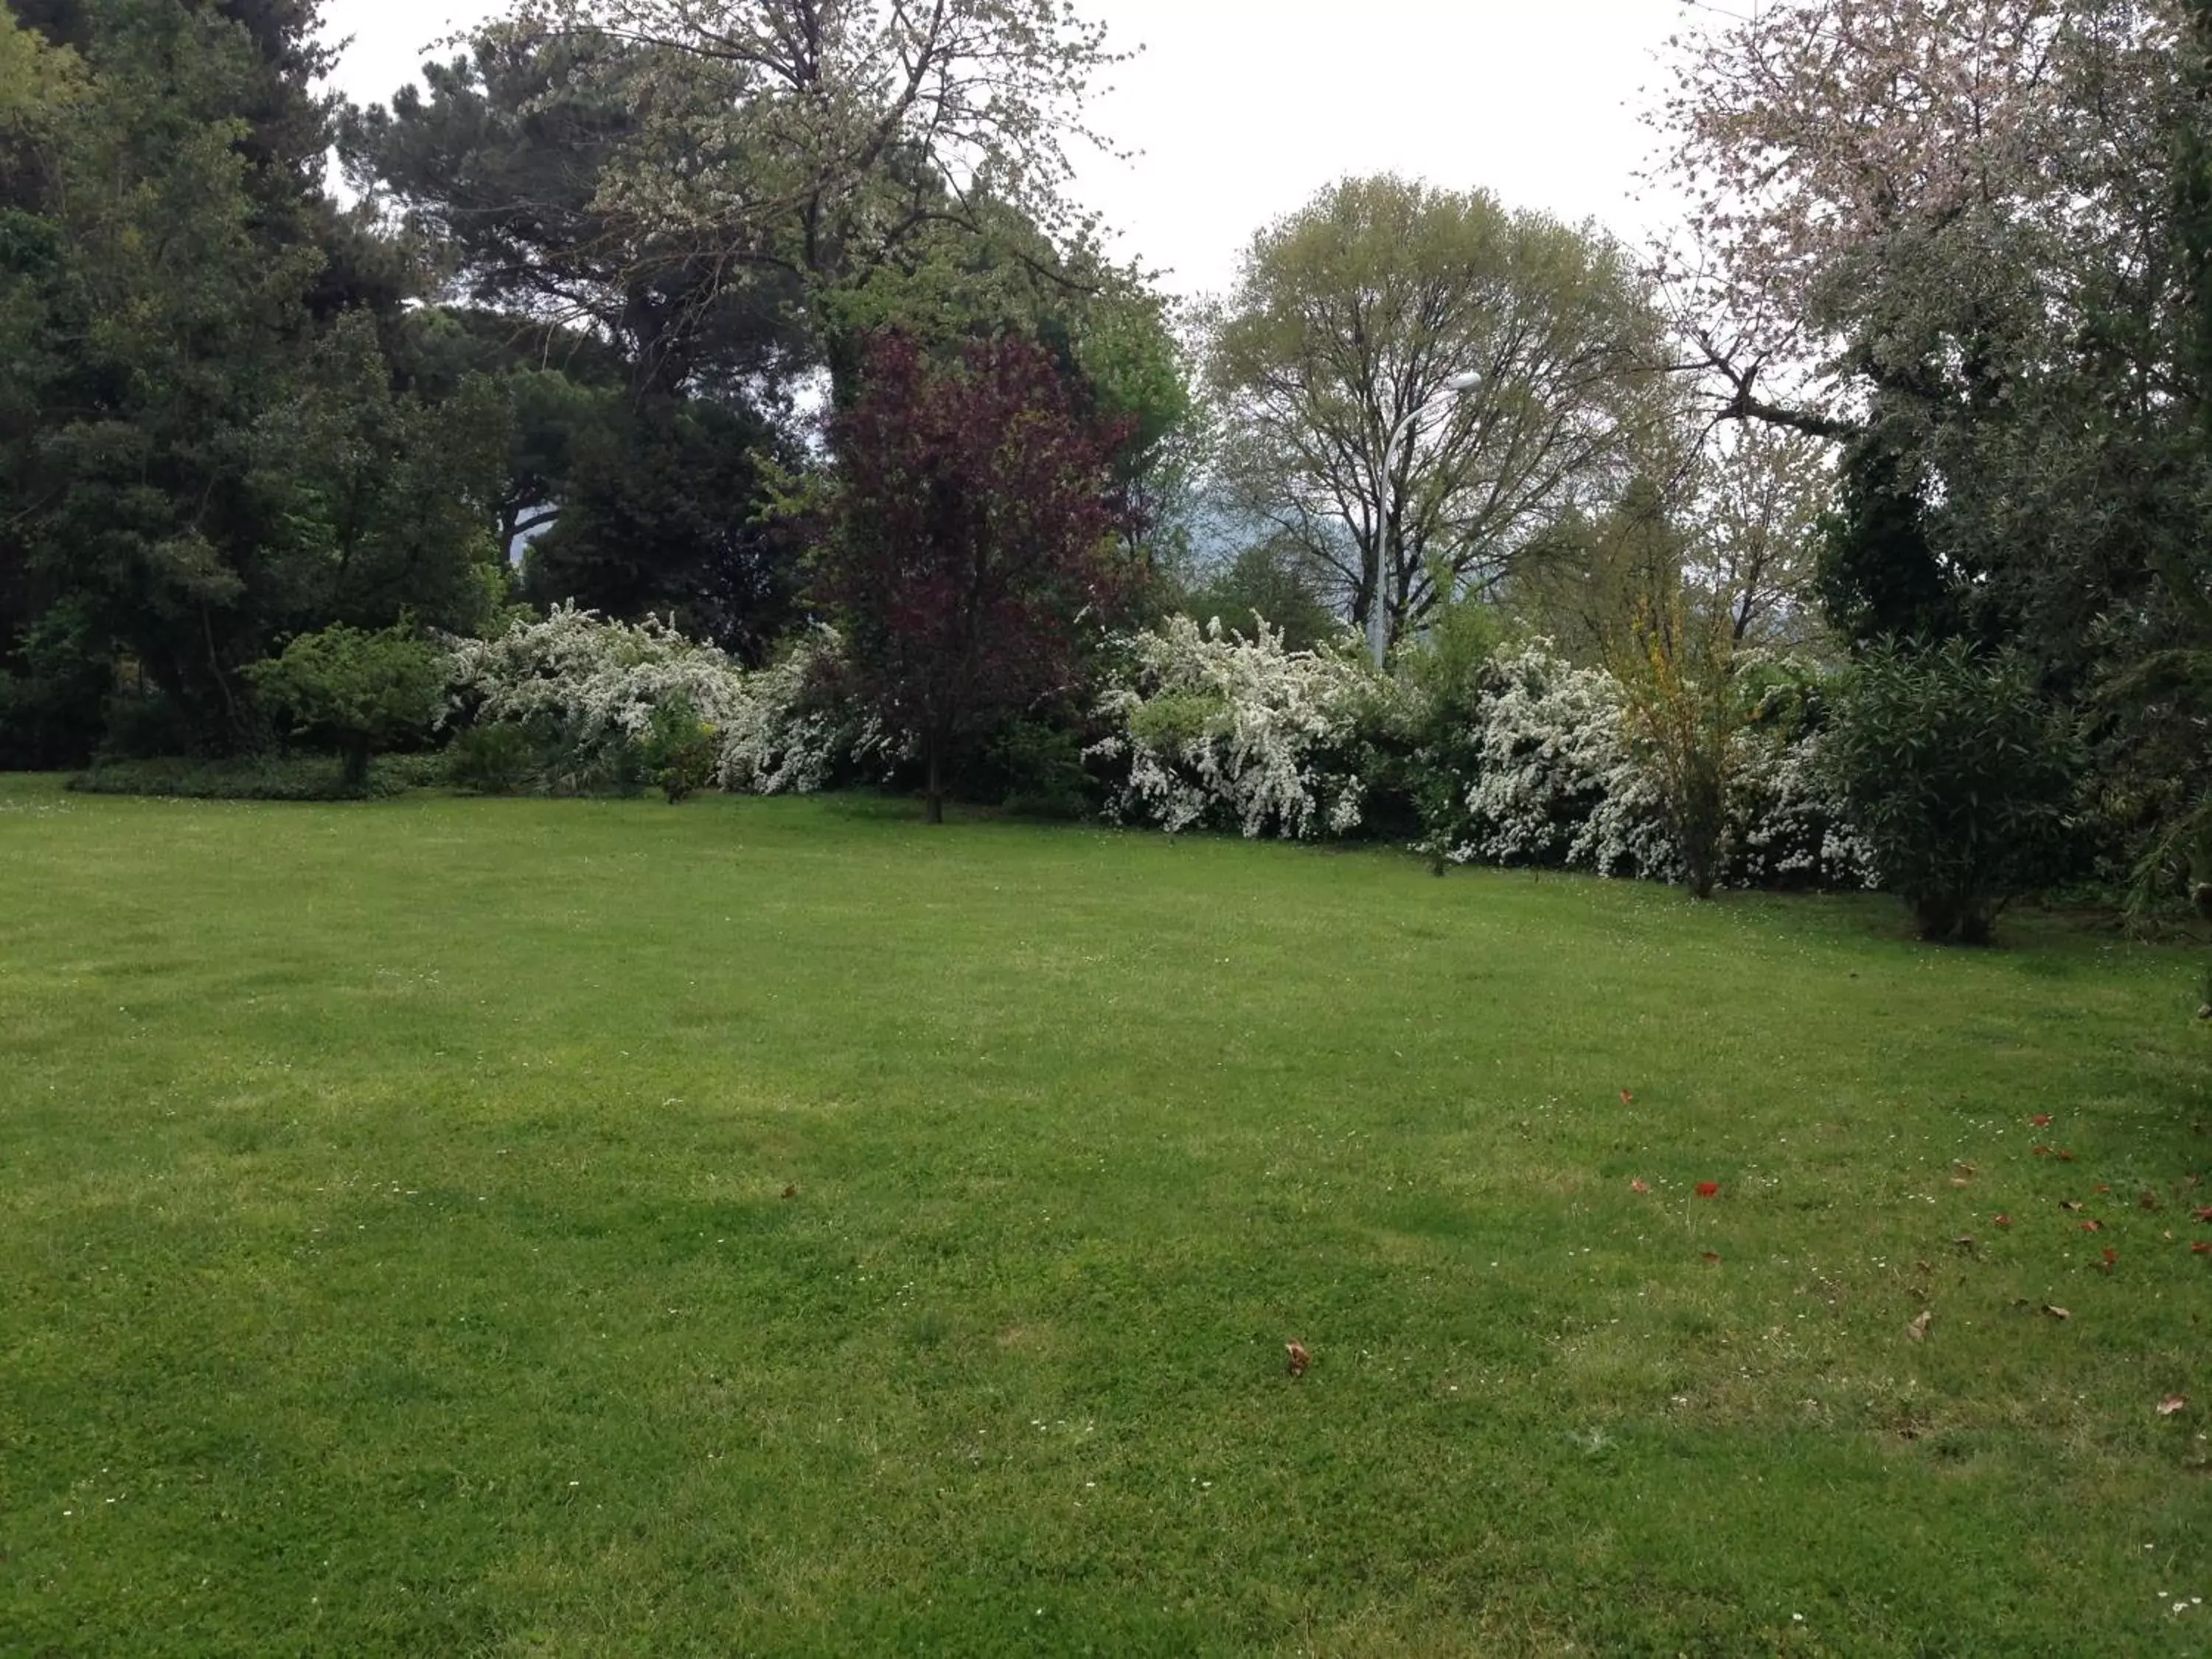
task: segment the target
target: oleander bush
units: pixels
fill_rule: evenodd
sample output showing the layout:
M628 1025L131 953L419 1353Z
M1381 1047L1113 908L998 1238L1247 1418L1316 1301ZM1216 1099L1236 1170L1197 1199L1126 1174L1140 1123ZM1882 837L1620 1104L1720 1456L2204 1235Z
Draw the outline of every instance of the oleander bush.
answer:
M2056 878L2064 866L2075 791L2078 749L2071 729L2044 702L2027 661L2012 653L1984 657L1963 640L1935 647L1886 643L1868 651L1846 680L1826 766L1868 845L1883 883L1905 900L1924 939L1986 944L2004 906Z

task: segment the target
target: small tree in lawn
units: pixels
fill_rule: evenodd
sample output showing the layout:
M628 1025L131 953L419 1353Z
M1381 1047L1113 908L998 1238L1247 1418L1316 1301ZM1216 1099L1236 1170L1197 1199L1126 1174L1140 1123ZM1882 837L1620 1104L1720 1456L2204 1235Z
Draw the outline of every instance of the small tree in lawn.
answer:
M301 732L334 744L343 755L344 782L356 792L365 790L372 752L428 729L441 706L447 681L445 658L404 626L374 632L338 625L295 638L281 655L252 665L245 672L263 702Z
M915 734L927 767L929 822L943 822L944 766L954 744L1071 683L1079 672L1087 624L1100 623L1123 578L1111 538L1118 520L1109 470L1122 430L1081 409L1048 353L1015 336L969 343L953 362L935 362L914 337L889 332L872 342L857 400L832 417L830 434L841 471L832 530L818 564L818 592L838 613L857 690L890 728Z

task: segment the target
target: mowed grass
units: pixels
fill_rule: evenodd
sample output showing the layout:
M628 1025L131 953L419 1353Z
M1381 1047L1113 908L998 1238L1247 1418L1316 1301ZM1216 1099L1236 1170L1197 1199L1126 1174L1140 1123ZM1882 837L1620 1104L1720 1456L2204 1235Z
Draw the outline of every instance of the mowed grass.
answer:
M0 785L0 1651L8 1654L2185 1654L2212 1649L2212 1257L2195 1254L2212 1109L2191 958L2027 917L1993 953L1918 948L1885 900L1736 896L1702 908L1662 889L1492 872L1436 879L1409 858L974 822L930 831L903 806L863 802L399 802L334 808L92 799L25 778Z

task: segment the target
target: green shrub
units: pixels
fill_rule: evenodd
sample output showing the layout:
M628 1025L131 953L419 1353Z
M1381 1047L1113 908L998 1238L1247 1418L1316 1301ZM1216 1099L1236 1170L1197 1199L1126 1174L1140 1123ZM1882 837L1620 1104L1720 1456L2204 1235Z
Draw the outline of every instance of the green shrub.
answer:
M455 787L477 794L498 795L532 793L540 787L539 745L520 725L496 721L467 727L458 734L445 757L448 780Z
M374 633L339 625L295 638L280 656L252 665L245 672L265 707L289 720L296 732L333 744L343 757L346 778L356 789L365 787L373 751L426 732L443 703L447 676L444 657L402 627Z
M1098 808L1100 790L1085 766L1082 736L1065 725L1029 717L1018 717L1001 728L990 746L988 760L994 770L1005 782L1005 810L1022 816L1074 820L1092 815Z
M720 757L716 728L702 718L690 697L679 692L664 699L653 708L644 739L637 753L645 771L673 805L712 782Z
M1206 691L1166 691L1133 707L1127 720L1131 736L1142 744L1173 756L1205 743L1213 723L1227 712L1224 699Z
M1827 739L1826 759L1856 831L1871 849L1881 877L1910 907L1924 939L1987 943L1996 917L2008 902L2046 884L2060 873L2074 790L2076 747L2070 730L2042 701L2027 662L2012 653L1984 658L1963 641L1913 649L1889 643L1868 652L1848 679Z
M70 788L92 793L242 800L319 801L390 797L439 780L441 757L431 756L378 757L372 761L364 781L356 782L343 758L327 755L269 756L216 760L173 757L104 762L71 780Z
M112 694L103 703L102 732L94 762L118 759L154 759L193 753L208 748L210 735L180 701L159 690L145 690Z
M1468 791L1484 767L1485 694L1491 687L1491 665L1506 641L1506 626L1493 606L1462 600L1439 610L1421 635L1401 647L1396 661L1401 677L1396 696L1381 701L1362 726L1370 737L1370 819L1379 830L1412 838L1440 872L1449 848L1466 843L1473 832Z

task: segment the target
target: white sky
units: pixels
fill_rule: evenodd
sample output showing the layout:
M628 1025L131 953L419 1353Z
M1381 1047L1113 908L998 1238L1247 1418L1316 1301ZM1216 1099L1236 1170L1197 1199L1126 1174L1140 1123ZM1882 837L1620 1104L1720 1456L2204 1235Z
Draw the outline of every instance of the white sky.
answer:
M1128 162L1082 155L1076 194L1121 233L1114 251L1165 272L1164 287L1186 295L1224 287L1253 233L1341 176L1392 170L1454 188L1487 187L1512 206L1540 209L1571 221L1591 217L1632 240L1665 228L1670 204L1633 200L1651 136L1638 118L1662 84L1656 54L1682 17L1679 0L1088 0L1079 9L1109 24L1115 46L1145 50L1109 77L1113 89L1092 105L1091 125L1137 156ZM382 101L413 75L428 42L499 9L484 0L327 0L326 25L332 37L352 37L333 82L356 102Z

